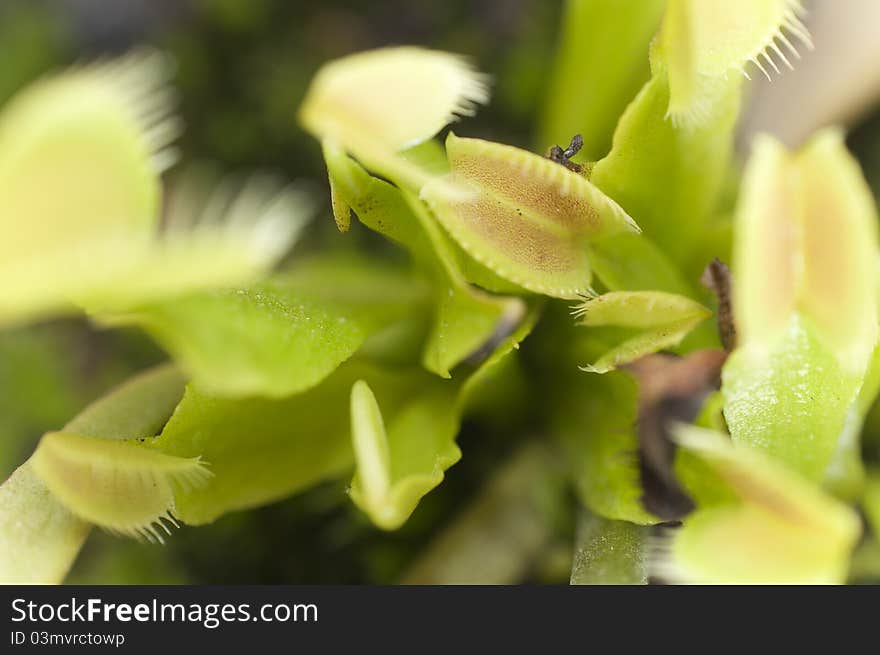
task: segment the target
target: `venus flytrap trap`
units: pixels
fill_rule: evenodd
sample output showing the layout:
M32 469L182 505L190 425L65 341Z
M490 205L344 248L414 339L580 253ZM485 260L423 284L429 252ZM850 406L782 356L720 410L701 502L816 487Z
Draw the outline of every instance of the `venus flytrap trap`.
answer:
M159 174L173 158L170 143L180 128L172 113L173 93L167 88L168 66L158 55L144 54L74 70L36 82L10 101L0 117L0 221L3 287L0 291L0 321L7 324L83 308L94 313L114 311L191 290L250 282L264 273L290 245L306 210L302 196L280 188L276 194L256 194L253 186L231 200L228 214L194 223L193 217L168 216L169 230L160 230L161 192Z
M398 47L357 54L324 66L315 77L298 114L304 127L331 147L343 148L369 168L400 184L417 189L430 177L430 173L400 155L402 151L430 139L457 116L473 114L475 105L487 102L488 94L485 77L475 72L465 60L453 54L409 47Z
M30 460L19 467L0 487L0 578L6 584L59 583L63 580L93 525L81 512L92 515L97 505L99 518L105 519L110 514L109 528L149 532L153 523L166 515L169 506L156 507L154 498L148 493L129 497L135 504L127 507L119 504L112 495L94 485L88 473L76 462L71 466L62 461L49 463L50 477L71 490L77 497L64 502L50 490L44 478L36 472L41 465ZM65 426L64 430L88 437L100 455L106 446L113 453L121 443L150 437L159 431L183 393L184 379L173 366L164 366L136 377L88 407ZM105 458L103 473L114 477L112 490L128 484L141 485L140 473L124 460L113 463ZM141 523L131 523L132 516L137 516ZM125 526L114 521L121 516Z
M648 354L677 346L692 329L711 315L709 310L688 298L663 292L630 291L617 291L586 300L572 312L580 324L586 326L614 326L642 331L601 356L595 363L581 367L587 372L604 373L634 361Z
M877 339L877 260L876 213L867 186L836 131L825 131L795 155L767 137L759 140L745 174L737 221L734 304L740 346L731 357L724 370L725 415L733 440L767 450L814 481L824 478L852 407L857 401Z
M761 584L769 582L795 584L844 583L850 554L860 532L859 520L854 511L780 463L764 456L749 446L733 444L722 435L692 427L681 427L676 434L678 442L711 466L735 496L730 500L701 503L698 497L698 509L685 519L683 528L654 542L649 566L655 575L684 582Z
M175 525L171 511L174 506L175 489L185 490L202 484L211 475L199 458L178 458L154 452L120 441L102 440L69 432L55 432L44 435L29 462L33 470L44 482L51 493L84 520L116 533L162 540L158 529L168 530L162 523L166 520Z
M803 9L800 0L748 0L734 4L718 0L669 0L656 44L656 53L668 70L670 95L668 114L675 122L698 123L705 119L705 114L715 102L718 90L729 73L741 73L748 78L747 65L754 65L769 79L768 67L780 74L779 64L792 68L790 58L799 58L798 52L786 33L809 48L813 47L809 32L800 19Z
M543 157L512 147L480 140L459 138L450 132L446 146L452 172L447 176L430 182L421 189L421 196L450 234L468 254L501 277L532 291L554 297L573 298L589 292L592 276L585 245L590 240L626 231L638 232L638 226L618 205L580 175Z

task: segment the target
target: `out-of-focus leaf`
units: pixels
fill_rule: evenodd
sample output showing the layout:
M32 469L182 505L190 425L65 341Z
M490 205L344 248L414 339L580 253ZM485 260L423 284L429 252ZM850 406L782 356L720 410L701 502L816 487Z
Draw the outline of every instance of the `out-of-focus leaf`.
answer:
M516 148L477 139L459 138L451 133L447 140L447 153L452 171L450 175L430 182L421 190L421 196L454 239L469 255L501 277L532 291L556 297L574 298L589 291L591 271L585 246L590 240L626 231L638 232L638 227L622 209L583 177L548 159Z
M172 515L175 491L199 486L211 475L199 458L180 458L167 455L114 439L101 439L68 432L54 432L44 435L29 462L31 469L62 504L83 520L117 533L163 540L157 529L167 530L162 521L174 522Z
M607 519L582 511L578 521L576 543L570 583L574 585L622 584L626 585L647 584L647 560L648 528L625 521Z
M733 76L719 88L717 99L700 126L681 126L666 119L669 91L666 76L661 69L656 71L629 106L618 124L610 153L594 166L589 179L605 193L616 200L638 223L647 238L657 245L674 262L681 267L692 254L692 248L712 211L716 210L725 176L730 165L734 128L740 105L740 80ZM618 253L613 242L608 242L605 250L621 259L630 254L625 249ZM721 253L706 253L706 262Z
M720 434L698 428L682 426L678 434L679 442L710 465L737 496L737 500L702 507L684 520L684 526L658 545L650 571L672 581L714 583L832 583L845 581L849 555L860 533L859 519L852 510L824 493L821 489L776 461L747 446L736 446Z
M0 583L60 583L80 549L91 527L89 523L77 517L51 493L43 481L26 461L0 488ZM183 387L181 376L174 368L166 366L153 370L134 378L87 408L64 428L86 434L96 439L138 439L155 434L170 414L180 397Z
M134 237L150 232L157 220L160 197L159 181L154 158L174 135L175 123L170 117L170 98L164 86L166 67L158 56L137 56L102 65L81 68L36 82L13 98L0 116L0 248L0 261L37 255L125 225Z
M130 242L125 234L116 234L112 240L93 244L99 249L91 253L91 243L71 254L76 259L70 271L83 274L83 281L71 280L77 287L67 292L77 304L94 314L123 312L149 302L179 296L193 291L242 285L259 279L284 255L299 235L312 210L312 204L304 193L290 187L282 187L274 180L256 174L239 185L223 180L210 190L184 189L175 203L170 203L165 215L167 228L158 236L140 243ZM94 256L90 264L85 257Z
M734 266L734 307L740 344L724 368L725 415L734 441L765 449L811 479L821 480L838 445L849 412L859 393L877 340L876 252L876 217L870 193L853 158L846 152L840 133L826 130L800 153L792 156L768 136L758 141L746 172L738 211Z
M711 109L714 93L725 76L745 73L745 66L751 62L769 78L764 62L776 72L780 72L779 63L791 67L790 57L797 58L797 52L783 30L789 32L808 47L812 47L809 33L798 17L802 9L800 0L743 0L733 3L722 0L669 0L656 50L669 71L671 93L668 112L675 121L700 123ZM780 48L777 41L787 49L787 53Z
M299 120L306 129L322 141L327 140L358 158L366 167L417 190L431 177L421 165L398 155L401 151L431 138L458 116L472 114L476 105L489 100L484 77L472 69L464 59L452 54L410 47L380 49L351 55L325 65L315 76L299 111Z
M460 459L461 453L455 441L460 421L455 408L456 384L438 384L408 402L389 425L387 433L376 398L365 381L357 381L352 389L351 398L352 435L357 469L350 488L353 501L367 513L375 524L387 530L397 529L407 520L421 498L442 481L445 470Z
M533 443L515 452L486 485L482 492L431 544L403 576L403 584L513 584L521 581L545 544L550 540L552 527L548 520L547 505L556 506L563 501L563 490L553 458L544 447Z
M256 395L280 397L300 392L318 383L357 350L367 338L394 323L425 310L427 291L425 284L404 270L367 259L335 256L307 259L286 273L249 288L196 294L169 301L143 306L133 312L112 318L112 322L141 325L169 350L203 393L218 395Z
M710 316L711 312L701 305L683 296L655 291L614 291L585 301L575 310L579 323L585 326L613 326L641 330L636 336L625 341L604 354L592 365L583 367L587 372L604 373L651 353L676 345L698 324Z
M168 229L159 234L160 198L158 170L169 163L167 145L178 129L175 120L169 116L170 91L164 87L164 65L157 57L132 56L115 62L83 68L36 83L13 100L0 119L0 301L0 324L76 310L77 305L94 312L123 310L140 303L203 288L245 283L257 278L282 255L301 227L307 209L302 194L270 187L255 179L234 196L224 184L213 197L197 226L195 216L180 217L171 207L167 216Z
M567 0L562 21L562 36L543 104L540 137L541 147L567 142L575 133L581 133L584 141L582 155L594 161L606 153L616 122L626 106L649 76L648 45L659 26L666 0Z

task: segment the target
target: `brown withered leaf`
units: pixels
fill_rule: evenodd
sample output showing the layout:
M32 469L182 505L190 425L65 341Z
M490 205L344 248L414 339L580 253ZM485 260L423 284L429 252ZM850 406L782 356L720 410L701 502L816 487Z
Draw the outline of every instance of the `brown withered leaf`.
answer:
M714 293L718 301L717 320L718 331L722 344L727 352L731 352L736 346L737 338L732 305L732 287L733 281L730 269L719 258L714 258L705 268L700 280L705 287Z
M708 396L720 387L720 375L727 353L721 350L706 349L694 352L684 357L665 354L649 355L626 366L639 382L638 417L637 429L639 440L639 466L643 492L642 503L647 510L662 519L672 521L680 519L694 508L693 502L686 494L674 475L676 444L671 440L670 427L677 422L691 422L696 418Z

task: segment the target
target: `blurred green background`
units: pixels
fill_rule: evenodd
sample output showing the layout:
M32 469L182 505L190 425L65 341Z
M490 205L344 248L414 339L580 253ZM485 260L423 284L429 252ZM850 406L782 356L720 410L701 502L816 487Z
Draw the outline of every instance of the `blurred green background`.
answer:
M318 144L296 126L295 114L310 77L323 62L351 52L392 44L415 44L467 54L494 78L492 103L456 131L528 147L534 144L535 119L554 54L562 3L550 0L394 0L368 3L351 0L286 1L282 0L1 0L0 11L0 102L45 71L150 44L172 55L177 67L175 83L180 92L179 111L187 127L179 143L185 160L212 160L231 170L269 169L290 178L310 181L323 205L303 247L309 248L341 240L329 216L324 168ZM68 581L83 583L355 583L396 582L425 545L466 507L501 460L517 446L512 431L468 422L459 441L465 457L447 473L447 481L424 499L410 522L397 533L377 532L347 499L343 482L326 484L304 495L257 510L229 515L209 527L179 529L164 547L115 538L95 530ZM163 353L135 331L98 332L84 320L68 319L0 333L0 478L4 478L29 455L41 433L61 426L88 402L131 374L164 359ZM544 512L548 538L523 579L540 582L567 582L575 505L568 494L555 489ZM880 116L863 118L849 140L880 196ZM880 445L880 414L870 421L867 449ZM354 229L347 242L374 242L365 231Z

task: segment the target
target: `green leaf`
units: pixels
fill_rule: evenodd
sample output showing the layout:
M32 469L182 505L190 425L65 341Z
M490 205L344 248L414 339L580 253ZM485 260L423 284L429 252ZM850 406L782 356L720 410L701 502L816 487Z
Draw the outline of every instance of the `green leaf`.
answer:
M656 71L624 113L615 132L611 152L594 166L590 179L596 186L618 202L626 212L637 220L645 235L679 266L688 263L694 242L705 228L707 218L716 210L725 176L730 166L734 129L740 106L740 80L733 77L719 88L716 101L699 126L680 126L666 119L669 91L666 75L660 69ZM705 253L699 269L719 253ZM616 253L612 242L607 248L622 259L628 254L626 250Z
M502 298L490 296L471 287L450 285L437 291L436 313L433 327L428 337L423 356L423 363L427 369L448 378L453 367L492 343L496 335L503 335L511 331L522 322L526 313L526 304L518 298Z
M374 396L366 382L360 380L352 387L351 398L352 433L356 465L356 472L351 485L351 499L367 513L375 524L386 530L395 530L407 520L423 496L442 482L445 470L460 459L461 453L454 440L459 428L459 417L454 409L456 390L454 385L438 384L409 401L386 430L381 412Z
M419 260L430 259L430 246L417 221L413 220L409 206L399 189L384 180L371 176L364 168L330 140L324 140L322 146L330 183L332 207L337 225L343 232L347 231L350 220L350 212L353 211L361 223L405 247Z
M396 418L389 419L387 430L378 404L368 384L362 380L355 383L351 396L352 433L356 463L356 473L351 485L352 500L366 512L377 526L389 530L397 529L407 520L423 496L442 482L446 470L460 459L461 453L455 441L463 414L473 410L487 386L497 391L501 385L497 377L504 374L502 363L530 332L539 314L536 307L525 316L520 318L518 327L506 326L510 333L484 345L483 359L468 377L457 379L458 384L437 381L432 385L426 385L403 406Z
M615 371L601 377L581 374L568 376L566 385L555 395L551 417L554 432L565 446L579 499L595 514L610 519L624 520L643 525L655 524L661 521L645 509L641 500L643 492L638 464L638 438L636 432L637 404L637 383L627 372Z
M622 209L583 177L545 158L516 148L477 139L459 138L450 133L446 144L452 174L432 181L422 188L421 196L456 242L472 257L499 276L534 292L561 298L574 298L589 291L591 270L585 246L590 240L626 231L638 232L638 227Z
M580 324L586 326L615 326L640 330L641 332L605 353L594 364L581 368L590 372L603 373L657 351L677 345L694 327L711 315L709 310L686 297L663 292L649 291L613 291L585 301L574 310Z
M51 493L41 478L36 475L30 463L26 462L13 473L0 488L0 583L7 584L61 583L92 527L89 523L77 517ZM86 434L98 440L109 439L136 439L150 436L160 429L178 401L183 389L183 382L178 371L165 365L136 377L88 407L64 428Z
M435 278L435 310L434 321L425 346L422 361L426 369L448 378L452 368L470 356L491 345L496 336L513 332L526 316L526 304L520 298L490 295L472 286L464 276L453 245L418 199L405 193L406 198L432 247L433 259L431 268Z
M815 329L803 318L795 315L788 329L770 352L741 348L732 353L723 370L724 415L734 441L764 450L785 462L806 476L815 480L822 480L835 451L849 411L861 381L842 370L839 363L815 336Z
M337 256L306 259L286 273L249 288L195 294L174 300L144 306L129 314L111 318L109 322L140 325L166 347L203 393L218 395L258 395L279 397L298 393L317 384L354 353L372 335L423 310L427 292L424 284L404 270L359 257Z
M576 544L572 567L571 585L600 585L604 584L643 585L648 583L647 558L648 528L625 521L607 519L582 511L578 521Z
M649 77L648 46L659 26L666 0L569 0L565 3L561 40L544 100L540 129L541 147L565 143L576 133L582 134L584 143L581 155L593 161L605 154L610 144L611 135L619 117L640 87Z
M670 534L655 552L656 560L651 563L651 572L669 580L709 583L762 583L807 584L843 582L846 575L849 555L859 536L860 528L858 517L851 509L828 496L819 488L778 462L747 446L737 446L720 434L698 428L682 426L677 435L680 444L708 463L736 495L735 500L702 506L685 520L682 528Z

